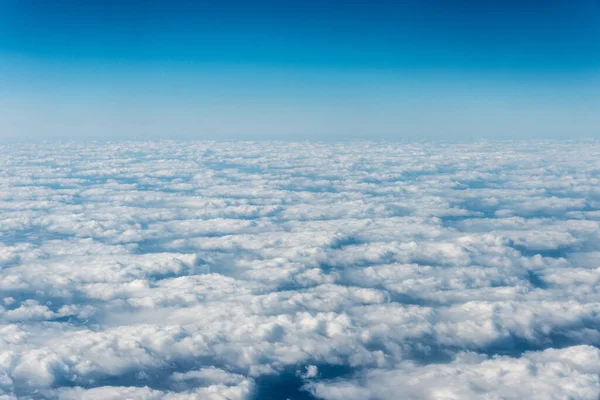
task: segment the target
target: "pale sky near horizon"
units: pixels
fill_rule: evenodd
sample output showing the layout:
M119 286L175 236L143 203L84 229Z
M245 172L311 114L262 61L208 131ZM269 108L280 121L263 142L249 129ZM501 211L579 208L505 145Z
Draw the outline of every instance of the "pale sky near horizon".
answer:
M0 142L64 139L269 139L298 140L389 139L394 140L439 139L443 140L599 137L600 115L600 2L587 0L447 2L441 0L385 2L224 2L217 6L208 2L120 1L54 2L6 0L0 7Z

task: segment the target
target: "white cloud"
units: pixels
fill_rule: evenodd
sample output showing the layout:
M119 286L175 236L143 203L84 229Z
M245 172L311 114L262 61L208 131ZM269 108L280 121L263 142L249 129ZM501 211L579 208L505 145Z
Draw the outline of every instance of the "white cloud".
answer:
M396 368L388 370L377 369L369 370L352 380L313 382L307 383L307 388L317 397L329 400L390 399L400 397L406 399L462 399L466 398L487 399L562 399L566 398L589 399L597 399L600 388L598 361L600 354L597 348L586 346L576 346L567 349L525 353L522 357L514 358L503 356L488 357L472 353L459 353L452 362L445 364L431 364L424 366L409 362L402 362Z
M597 398L600 393L594 362L600 341L600 240L599 144L587 142L534 142L453 144L404 144L359 142L347 144L166 142L18 145L0 147L0 396L34 398L251 399L267 392L305 390L320 398L388 399L405 392L407 398Z

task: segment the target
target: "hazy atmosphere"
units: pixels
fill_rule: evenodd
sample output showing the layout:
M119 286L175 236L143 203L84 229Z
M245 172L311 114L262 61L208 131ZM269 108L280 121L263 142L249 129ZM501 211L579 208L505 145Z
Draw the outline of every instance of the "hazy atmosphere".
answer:
M1 140L84 139L275 139L279 140L406 139L489 139L597 137L600 120L600 5L596 0L496 1L329 1L258 1L236 2L73 0L58 1L4 0L0 6L0 89L5 95L0 100Z

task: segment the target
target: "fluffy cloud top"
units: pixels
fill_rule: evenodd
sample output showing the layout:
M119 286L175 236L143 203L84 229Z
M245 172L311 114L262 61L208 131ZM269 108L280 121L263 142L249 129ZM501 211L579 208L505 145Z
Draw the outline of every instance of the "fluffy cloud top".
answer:
M360 142L343 144L168 142L0 146L0 398L67 399L345 399L548 399L597 399L599 395L600 290L600 146L594 142L521 142L458 144L403 144Z

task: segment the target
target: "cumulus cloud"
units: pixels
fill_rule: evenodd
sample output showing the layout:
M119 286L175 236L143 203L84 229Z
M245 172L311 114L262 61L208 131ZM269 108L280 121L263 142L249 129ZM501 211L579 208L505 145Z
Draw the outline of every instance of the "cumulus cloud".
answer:
M390 399L394 398L415 399L462 399L466 398L489 399L561 399L568 398L589 399L596 398L600 389L599 370L598 365L599 353L597 348L588 346L575 346L560 350L551 349L540 352L525 353L519 358L500 356L490 357L472 353L459 353L452 362L445 364L418 365L412 362L403 362L390 370L373 369L362 373L359 379L312 383L307 384L307 389L319 398L334 400Z
M372 399L497 398L599 398L597 347L600 343L600 189L600 146L593 142L520 142L455 144L337 143L161 142L17 145L0 147L0 395L4 398L93 399L245 399L268 398Z

